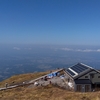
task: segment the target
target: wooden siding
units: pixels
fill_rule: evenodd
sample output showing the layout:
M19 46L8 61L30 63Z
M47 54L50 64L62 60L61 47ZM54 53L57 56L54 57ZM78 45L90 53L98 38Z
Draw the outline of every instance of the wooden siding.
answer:
M75 91L80 92L90 92L91 90L91 84L76 84L75 87Z

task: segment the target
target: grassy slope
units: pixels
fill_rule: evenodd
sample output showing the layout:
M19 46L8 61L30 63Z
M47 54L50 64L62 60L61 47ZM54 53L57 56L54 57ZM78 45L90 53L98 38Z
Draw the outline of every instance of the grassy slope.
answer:
M7 90L1 91L0 92L0 100L100 100L100 92L96 92L86 93L73 92L61 89L62 88L55 87L51 85L44 87L29 88L25 87L19 87ZM14 76L2 82L1 81L1 85L5 82L16 81L17 83L22 81L23 80L30 80L38 77L47 73L47 72L45 73L40 73L30 74L26 74Z
M11 83L12 85L14 81L14 84L21 83L24 81L27 81L37 78L46 74L50 72L41 72L39 73L31 73L18 75L13 76L8 79L4 80L5 81L0 82L0 87L4 87L6 82L11 85Z

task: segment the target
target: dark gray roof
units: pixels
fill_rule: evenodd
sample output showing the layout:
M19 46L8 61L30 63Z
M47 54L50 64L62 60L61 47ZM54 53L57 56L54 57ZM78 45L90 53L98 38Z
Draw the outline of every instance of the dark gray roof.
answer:
M79 80L74 80L76 84L91 84L91 81L88 79L77 79Z
M75 65L68 68L66 71L69 75L73 78L77 77L87 72L88 72L93 69L93 68L89 66L82 63L79 63Z

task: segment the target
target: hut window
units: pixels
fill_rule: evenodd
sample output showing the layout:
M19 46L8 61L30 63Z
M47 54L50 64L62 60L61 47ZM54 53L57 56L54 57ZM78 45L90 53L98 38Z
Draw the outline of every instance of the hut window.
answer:
M88 76L85 76L85 78L88 78Z
M91 74L91 77L94 78L94 74Z

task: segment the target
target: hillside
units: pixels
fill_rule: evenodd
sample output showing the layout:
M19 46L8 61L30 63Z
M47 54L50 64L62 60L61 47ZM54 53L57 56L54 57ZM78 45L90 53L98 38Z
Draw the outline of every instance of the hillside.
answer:
M0 100L100 100L100 92L96 92L84 93L76 92L68 91L64 89L57 86L55 86L51 84L44 87L45 86L28 88L28 85L24 86L21 86L16 88L0 91ZM42 72L38 73L35 73L31 74L33 73L19 75L13 76L12 77L8 79L3 81L4 82L0 82L0 87L4 86L5 82L9 82L7 83L12 84L12 82L14 82L13 84L19 83L23 81L34 79L39 77L48 73L49 72Z

